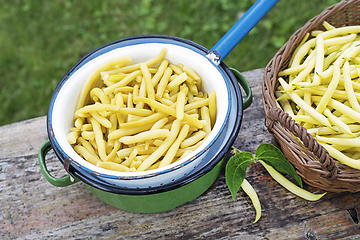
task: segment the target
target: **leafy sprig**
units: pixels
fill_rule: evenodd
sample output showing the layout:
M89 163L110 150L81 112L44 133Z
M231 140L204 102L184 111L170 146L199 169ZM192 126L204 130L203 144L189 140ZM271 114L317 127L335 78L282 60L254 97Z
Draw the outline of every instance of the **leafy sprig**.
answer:
M226 182L234 201L236 200L236 195L240 188L241 187L250 197L254 205L256 212L256 218L254 223L260 219L261 213L261 206L257 195L255 191L245 178L246 176L246 171L252 162L256 162L257 159L275 180L285 188L296 195L310 201L316 201L327 193L319 194L313 194L303 189L301 177L297 173L294 168L279 149L270 144L261 144L257 149L255 155L248 152L242 152L234 147L232 151L234 156L230 158L226 166L225 172ZM299 187L284 177L279 172L290 175L299 185Z

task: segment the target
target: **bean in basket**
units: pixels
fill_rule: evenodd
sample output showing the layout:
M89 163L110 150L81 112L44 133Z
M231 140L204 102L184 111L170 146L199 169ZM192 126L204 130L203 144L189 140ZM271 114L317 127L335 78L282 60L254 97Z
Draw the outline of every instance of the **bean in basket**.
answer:
M353 168L360 169L360 151L359 147L360 125L360 55L360 26L346 26L337 28L324 21L325 31L316 30L306 35L291 57L288 68L278 73L280 85L276 93L277 99L282 109L290 115L297 122L307 129L310 134L325 148L334 159Z

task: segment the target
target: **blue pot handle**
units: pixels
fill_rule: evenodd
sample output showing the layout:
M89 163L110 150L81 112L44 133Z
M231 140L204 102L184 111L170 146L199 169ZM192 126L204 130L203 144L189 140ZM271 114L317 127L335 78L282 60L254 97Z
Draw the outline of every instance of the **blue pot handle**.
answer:
M236 78L237 80L244 90L247 96L243 101L243 108L245 109L249 107L251 105L252 101L252 91L250 86L248 82L244 76L237 70L233 68L230 67L230 69Z
M49 140L47 140L41 147L38 153L38 158L41 170L42 170L43 174L48 181L53 185L57 187L63 187L71 185L79 181L78 179L70 175L65 176L60 178L56 178L51 175L48 171L46 166L45 159L46 154L52 149L52 147Z
M210 50L209 57L211 54L216 56L214 60L217 64L221 62L230 52L250 31L270 10L279 0L258 0L230 29Z

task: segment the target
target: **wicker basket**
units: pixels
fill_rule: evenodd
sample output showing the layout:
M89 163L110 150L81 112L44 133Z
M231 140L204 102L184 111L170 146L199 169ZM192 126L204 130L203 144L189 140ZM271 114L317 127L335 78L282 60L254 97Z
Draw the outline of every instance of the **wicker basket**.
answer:
M303 180L310 185L331 192L356 192L360 191L360 170L354 169L336 162L331 157L328 153L307 131L307 130L298 124L287 114L277 107L274 93L279 85L277 80L279 72L287 68L290 59L293 52L305 35L313 30L325 30L322 25L324 20L336 27L348 25L360 25L360 0L350 0L348 1L342 1L325 9L322 13L308 21L303 27L299 29L292 35L288 41L276 54L267 65L265 69L262 88L263 98L263 106L266 114L265 123L270 133L272 133L279 144L286 158L292 163ZM299 143L294 136L300 138L303 144Z

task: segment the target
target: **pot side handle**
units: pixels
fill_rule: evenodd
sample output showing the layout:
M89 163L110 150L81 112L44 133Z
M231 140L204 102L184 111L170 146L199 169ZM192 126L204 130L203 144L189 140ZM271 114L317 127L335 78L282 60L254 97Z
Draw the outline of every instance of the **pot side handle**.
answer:
M243 108L245 109L249 107L251 105L252 101L252 91L248 82L244 76L237 70L233 68L230 67L230 69L234 75L241 86L244 90L247 96L243 101Z
M57 187L63 187L71 185L79 181L78 179L70 175L65 176L60 178L56 178L51 175L47 169L45 161L45 157L48 152L52 149L52 147L49 140L47 140L41 147L38 153L38 158L41 170L42 170L43 174L48 181L48 182Z

